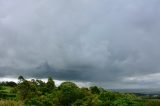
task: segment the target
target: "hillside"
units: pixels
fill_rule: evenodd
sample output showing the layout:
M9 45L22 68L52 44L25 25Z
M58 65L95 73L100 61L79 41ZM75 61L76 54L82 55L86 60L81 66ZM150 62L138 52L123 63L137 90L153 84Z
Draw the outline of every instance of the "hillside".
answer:
M19 79L19 83L17 84L13 82L1 82L0 85L0 97L1 101L0 102L0 106L51 106L158 106L160 105L160 101L158 100L145 99L141 97L139 97L133 94L113 92L109 90L105 90L96 86L92 86L88 88L80 88L75 84L71 82L63 82L60 86L56 87L53 79L48 77L48 81L46 83L40 80L36 80L34 79L30 81L24 79L21 75L18 79Z

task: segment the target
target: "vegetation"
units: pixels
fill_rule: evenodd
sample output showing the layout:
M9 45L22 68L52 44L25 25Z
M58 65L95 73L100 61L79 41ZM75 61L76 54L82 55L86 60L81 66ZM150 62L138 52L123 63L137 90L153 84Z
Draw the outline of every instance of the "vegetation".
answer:
M19 76L21 77L18 77L19 80L18 84L11 82L1 82L0 85L0 106L160 106L160 101L158 100L149 100L138 97L132 94L128 94L112 92L96 86L93 86L89 88L80 88L75 84L71 82L63 82L60 86L56 87L55 84L54 80L50 77L49 77L47 82L46 83L40 80L36 80L32 79L31 81L28 81L23 78L23 76Z

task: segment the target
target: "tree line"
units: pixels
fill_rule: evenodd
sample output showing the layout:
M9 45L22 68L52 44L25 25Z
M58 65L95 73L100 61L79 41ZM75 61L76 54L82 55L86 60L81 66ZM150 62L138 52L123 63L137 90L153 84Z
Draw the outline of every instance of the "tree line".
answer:
M126 94L122 93L114 92L100 88L96 86L92 86L88 88L86 87L81 87L83 88L78 87L75 83L71 82L64 82L59 85L61 86L56 87L55 84L54 80L50 77L49 77L47 82L43 82L42 80L35 79L29 80L31 81L25 80L23 76L18 76L19 82L13 86L9 83L5 83L7 84L12 88L14 88L9 92L16 94L16 96L13 100L17 101L21 101L27 106L160 106L160 102L158 101L151 101L145 100L132 94Z

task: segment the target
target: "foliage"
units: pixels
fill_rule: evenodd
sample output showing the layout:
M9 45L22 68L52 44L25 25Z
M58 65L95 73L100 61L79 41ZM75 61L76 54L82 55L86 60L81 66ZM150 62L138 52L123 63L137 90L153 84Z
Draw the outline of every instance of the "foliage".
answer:
M14 87L18 85L14 82L12 81L8 82L9 81L5 82L0 82L0 86L7 86ZM1 88L0 87L0 89L1 89Z
M48 90L45 92L53 92L51 91L55 89L55 83L51 77L49 77L47 83L46 84L46 88L44 89Z
M91 86L90 89L93 94L100 94L100 89L96 86Z
M2 99L0 102L0 106L24 106L22 105L31 106L160 106L160 101L158 100L147 100L136 96L132 94L128 94L118 93L107 90L105 90L96 86L92 86L89 88L79 88L75 83L71 82L63 82L60 86L56 87L55 83L51 77L49 77L47 82L46 83L40 80L37 80L33 79L30 81L24 79L21 75L18 79L20 80L18 84L11 86L13 84L6 82L8 83L3 82L3 86L1 83L0 88L0 99Z

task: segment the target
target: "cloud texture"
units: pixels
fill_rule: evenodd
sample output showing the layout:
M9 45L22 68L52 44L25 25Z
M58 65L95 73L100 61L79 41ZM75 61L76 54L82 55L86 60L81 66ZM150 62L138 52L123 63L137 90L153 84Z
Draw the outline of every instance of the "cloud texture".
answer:
M0 3L0 74L8 75L11 73L15 74L22 73L33 73L39 69L33 68L43 63L45 64L41 66L40 73L43 69L42 66L46 67L50 67L50 72L57 73L55 78L66 79L91 81L106 86L121 87L124 85L128 87L132 86L132 83L128 83L127 78L142 76L153 74L160 73L160 51L159 47L160 43L160 6L160 0L84 0L59 0L61 1L53 0L1 0ZM139 86L144 82L140 80L134 82ZM159 87L155 79L155 87Z

